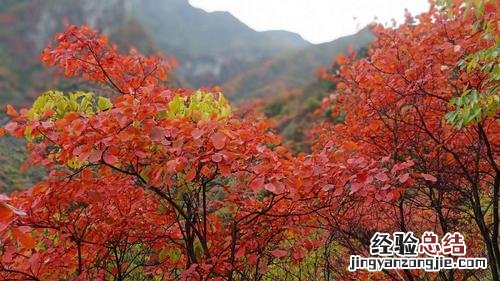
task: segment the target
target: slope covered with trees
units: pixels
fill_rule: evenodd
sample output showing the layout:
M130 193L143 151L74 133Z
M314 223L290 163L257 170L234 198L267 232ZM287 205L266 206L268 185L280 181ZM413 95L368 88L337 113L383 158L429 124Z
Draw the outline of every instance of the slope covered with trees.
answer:
M342 37L333 41L289 51L267 60L262 63L240 73L233 78L221 85L222 89L226 91L231 99L235 101L247 100L251 98L272 98L286 92L295 91L299 90L315 80L314 74L317 69L330 65L334 60L337 55L347 52L350 50L357 51L368 46L373 41L374 37L370 27L366 27L357 33L349 36Z

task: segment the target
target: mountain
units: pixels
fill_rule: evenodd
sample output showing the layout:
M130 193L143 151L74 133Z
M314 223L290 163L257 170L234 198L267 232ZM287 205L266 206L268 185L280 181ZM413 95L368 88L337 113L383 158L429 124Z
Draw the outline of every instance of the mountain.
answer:
M342 117L332 117L330 110L319 110L323 99L336 89L336 83L329 80L325 80L310 73L307 82L301 86L294 89L277 93L275 87L270 82L268 87L273 90L262 94L263 95L268 94L263 102L255 107L267 117L273 119L275 123L274 127L275 131L284 137L284 142L295 152L309 151L312 145L311 140L315 138L311 135L312 129L323 121L328 121L332 123L340 122ZM368 48L369 43L374 39L370 26L352 36L350 36L324 44L321 47L330 51L333 59L338 53L338 51L345 47L345 42L350 41L357 43L351 45L356 53L356 58L362 58L367 56ZM322 70L330 74L338 73L340 66L337 62L331 62L322 66ZM248 99L249 94L241 96L241 98ZM247 102L243 101L240 106L246 106ZM310 50L316 48L307 48ZM319 51L318 56L322 53Z
M133 46L145 53L162 52L167 56L172 55L180 62L180 67L176 70L175 77L190 87L210 86L223 83L240 73L270 58L292 49L311 45L297 34L281 31L258 32L251 29L227 12L217 12L209 13L191 6L187 0L56 0L2 0L0 4L0 88L0 106L6 103L26 104L42 91L52 86L61 87L61 84L51 84L53 73L42 67L38 61L39 53L53 37L55 33L64 30L64 22L78 25L85 23L105 33L123 49ZM66 89L72 89L73 84L65 84Z
M158 47L165 53L172 54L179 60L181 67L178 71L180 77L194 87L207 86L223 83L236 75L252 66L260 64L263 60L271 58L285 51L311 45L296 34L284 31L276 31L256 32L227 12L209 12L190 6L186 0L136 0L133 6L133 15L140 19L151 33L159 36L155 36Z
M274 58L267 60L256 66L240 73L232 79L222 85L222 88L231 100L239 101L254 98L271 98L285 92L300 90L315 80L315 72L318 68L330 65L338 54L345 53L350 48L356 51L367 46L375 38L370 28L366 27L357 33L349 36L342 37L333 41L321 44L308 46L300 49L288 51Z

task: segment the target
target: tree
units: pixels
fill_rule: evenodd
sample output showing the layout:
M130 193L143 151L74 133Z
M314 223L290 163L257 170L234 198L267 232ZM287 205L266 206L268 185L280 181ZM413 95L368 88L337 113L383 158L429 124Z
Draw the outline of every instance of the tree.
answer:
M420 234L426 228L440 233L463 231L471 244L470 249L474 254L488 257L493 281L499 278L500 259L498 238L499 218L498 206L500 177L496 147L498 143L498 110L482 115L473 122L461 122L470 126L463 128L455 128L443 119L464 89L475 89L479 99L487 99L491 89L497 88L482 67L463 69L459 64L470 56L497 47L495 42L484 36L488 31L498 35L498 16L496 4L490 1L482 13L466 12L466 6L458 4L451 6L453 17L441 12L441 6L432 5L430 11L396 28L374 27L377 38L367 57L356 61L349 57L342 57L344 64L339 75L329 76L338 83L337 91L324 101L324 110L329 109L335 114L347 114L341 124L322 124L317 130L319 135L315 153L325 153L336 163L345 161L344 167L355 165L364 166L364 172L346 180L340 189L332 194L352 194L341 201L345 206L334 205L335 212L324 223L334 229L331 234L351 252L366 253L367 240L376 231L413 231ZM379 188L373 182L391 182L390 178L367 173L381 165L393 173L403 166L409 170L398 177L395 185ZM477 273L451 271L439 273L439 279L454 280L458 275L467 276ZM489 26L490 30L472 28L478 18ZM405 279L414 280L420 274L404 271ZM398 192L387 197L384 191L393 189ZM388 276L397 279L393 272L387 272ZM482 243L474 243L475 238ZM373 192L373 196L365 196Z

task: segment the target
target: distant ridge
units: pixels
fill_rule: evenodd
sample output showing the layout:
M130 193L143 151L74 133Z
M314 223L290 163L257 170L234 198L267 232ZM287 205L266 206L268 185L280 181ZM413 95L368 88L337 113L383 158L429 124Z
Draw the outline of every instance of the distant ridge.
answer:
M301 88L310 82L315 79L315 70L321 67L326 67L331 64L337 55L346 52L350 46L355 50L368 46L375 38L370 28L366 27L355 34L339 38L330 42L315 45L311 45L300 49L287 52L240 73L233 79L222 85L223 90L229 95L232 100L244 100L252 98L266 98L274 96L281 93Z
M155 37L157 45L164 53L174 54L180 62L179 76L183 78L193 87L207 86L224 83L239 73L264 60L275 56L286 51L310 45L300 35L285 31L273 31L257 32L246 25L229 13L220 11L208 12L191 6L187 0L135 0L133 6L133 15L137 17Z

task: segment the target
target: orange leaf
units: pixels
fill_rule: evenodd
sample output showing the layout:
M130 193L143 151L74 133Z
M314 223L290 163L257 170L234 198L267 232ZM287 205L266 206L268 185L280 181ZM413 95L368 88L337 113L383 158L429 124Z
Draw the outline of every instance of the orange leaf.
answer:
M201 170L201 174L205 176L206 177L212 176L211 175L212 173L209 167L205 165L204 165Z
M47 109L44 113L43 118L48 118L56 114L56 112L52 109L51 108Z
M13 215L14 214L12 210L6 206L6 204L2 202L0 202L0 221L2 221L10 219Z
M12 117L15 117L19 115L17 111L10 105L8 104L6 107L6 114Z
M196 168L194 165L186 175L186 179L187 181L191 181L195 178L196 174Z
M12 235L20 242L23 247L30 249L34 248L35 244L35 240L33 239L32 235L28 233L24 233L18 229L16 228L15 227L12 231Z
M339 54L336 58L336 62L340 65L343 65L347 63L348 61L348 60L347 56L343 54Z

